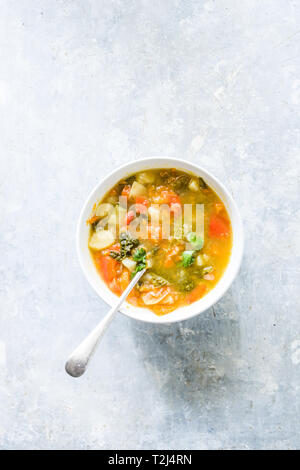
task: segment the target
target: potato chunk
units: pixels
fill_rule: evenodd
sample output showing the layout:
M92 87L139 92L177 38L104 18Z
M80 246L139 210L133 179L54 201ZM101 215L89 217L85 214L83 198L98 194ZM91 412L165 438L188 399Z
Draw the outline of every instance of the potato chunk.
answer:
M154 173L150 172L142 172L137 175L137 181L142 184L150 184L154 182L155 178L155 177Z
M97 207L95 213L96 216L100 217L104 217L108 215L114 210L114 206L112 204L108 203L100 203Z
M196 192L200 190L200 187L197 180L196 179L192 179L189 184L189 189L194 192Z
M133 260L129 258L126 258L122 260L122 264L130 271L133 272L135 270L136 266L137 263Z
M131 199L135 199L136 197L146 195L147 191L145 186L144 185L139 183L136 181L134 181L130 191L129 198Z
M100 230L92 234L89 243L89 247L94 250L101 250L108 247L114 243L115 239L115 238L112 232L108 230Z
M203 257L200 253L196 258L196 265L199 266L203 266L204 262Z

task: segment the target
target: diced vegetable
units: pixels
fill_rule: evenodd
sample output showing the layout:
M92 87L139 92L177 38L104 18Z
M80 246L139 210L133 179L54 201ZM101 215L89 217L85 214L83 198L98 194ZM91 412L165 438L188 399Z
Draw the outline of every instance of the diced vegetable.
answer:
M158 240L162 238L162 230L160 225L156 226L157 225L149 225L148 228L148 238L151 240Z
M142 184L150 184L154 182L155 181L155 177L154 173L150 172L140 172L137 177L137 181Z
M191 303L198 300L199 299L206 293L207 289L207 287L205 283L201 283L191 291L187 296L187 298L186 298L188 303Z
M169 294L162 300L161 299L161 303L164 305L170 305L174 304L175 300L173 295Z
M97 260L97 266L99 270L104 281L108 283L114 280L116 276L116 271L117 265L118 263L113 259L108 256L100 256Z
M107 199L108 203L115 205L118 201L118 196L116 195L111 195L113 196L109 196Z
M113 278L109 284L109 286L110 290L116 294L116 295L120 296L122 293L122 289L120 284L120 280L116 278Z
M97 207L95 213L96 216L100 217L104 217L108 215L113 211L114 211L114 207L112 204L108 203L100 203Z
M129 210L126 216L126 225L129 225L131 221L135 218L135 214L134 212L130 210L130 212Z
M115 209L110 215L108 218L108 226L111 226L112 228L116 227L118 221L117 220L117 215Z
M200 253L196 258L196 265L200 267L203 266L204 262L203 257Z
M137 265L136 261L135 261L130 258L126 258L122 260L122 264L131 272L132 272L136 269L136 265Z
M200 190L200 187L198 181L195 179L191 179L190 184L189 182L189 186L188 186L191 191L196 192Z
M157 304L163 300L169 293L168 289L164 288L155 289L149 292L143 293L141 297L145 305L153 305Z
M149 200L146 198L142 196L138 196L136 199L136 204L140 204L145 206L148 207L149 205Z
M149 205L150 204L148 199L142 196L138 196L137 198L136 196L135 208L136 212L140 214L146 214L147 212L147 208Z
M222 217L218 215L213 214L210 218L209 227L209 233L210 237L215 238L221 238L229 236L230 232L230 228L228 222Z
M167 198L169 203L171 206L177 204L175 205L180 205L181 207L181 202L180 197L176 194L168 194Z
M93 233L93 234L90 239L89 244L90 248L94 250L101 250L108 247L114 243L115 239L115 238L112 232L108 230L100 230L98 231Z
M130 275L128 271L124 270L123 271L120 276L119 281L120 279L120 285L122 293L127 287L130 281Z
M203 279L210 281L211 281L215 279L215 276L212 274L205 274L203 277Z
M213 271L213 266L207 266L205 267L204 267L202 271L204 274L209 273Z
M195 250L201 250L204 244L204 241L201 236L196 236L198 235L194 232L190 232L187 236L187 239Z
M147 194L147 190L145 186L136 181L135 181L132 186L130 191L129 196L130 199L134 199L139 196L143 196Z
M182 266L187 267L191 266L193 264L194 260L194 251L184 251L182 254Z

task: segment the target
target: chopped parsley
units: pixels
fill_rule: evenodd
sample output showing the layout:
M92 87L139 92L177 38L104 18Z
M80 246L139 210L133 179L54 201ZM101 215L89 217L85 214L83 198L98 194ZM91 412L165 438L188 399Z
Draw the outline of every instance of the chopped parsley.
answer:
M134 262L135 261L137 262L136 267L134 271L132 272L131 277L134 277L136 273L143 270L146 266L146 250L143 248L138 248L133 255Z

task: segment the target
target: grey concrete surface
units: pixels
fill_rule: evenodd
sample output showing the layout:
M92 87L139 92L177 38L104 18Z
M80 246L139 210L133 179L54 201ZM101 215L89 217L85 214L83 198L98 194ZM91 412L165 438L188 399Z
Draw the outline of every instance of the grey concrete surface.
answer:
M299 204L300 152L300 2L296 0L182 0L2 0L0 6L0 204L1 218L0 241L0 447L6 449L152 449L256 449L299 448L300 333L299 274L300 241ZM190 321L162 327L138 323L120 315L109 330L87 375L77 381L64 374L64 358L108 309L87 284L77 262L74 230L81 207L91 188L114 167L127 161L153 155L177 156L197 162L220 178L236 198L244 220L246 240L245 255L240 274L224 298L212 309Z

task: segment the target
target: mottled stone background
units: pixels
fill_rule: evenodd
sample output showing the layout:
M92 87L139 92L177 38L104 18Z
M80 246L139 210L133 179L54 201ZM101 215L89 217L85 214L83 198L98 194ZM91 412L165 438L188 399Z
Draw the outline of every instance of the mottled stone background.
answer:
M300 448L300 339L299 266L300 250L299 203L300 151L300 2L296 0L0 0L0 203L1 219L0 242L0 447L11 449L98 448L145 449L150 448L209 449ZM214 308L195 319L170 326L151 326L118 315L106 336L87 375L76 381L64 373L64 362L70 351L107 311L107 305L97 297L84 278L76 258L74 230L81 207L91 188L107 173L123 162L159 154L185 158L205 166L224 182L238 202L245 223L245 255L241 271L231 289Z

